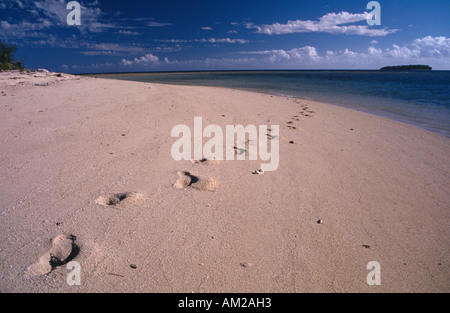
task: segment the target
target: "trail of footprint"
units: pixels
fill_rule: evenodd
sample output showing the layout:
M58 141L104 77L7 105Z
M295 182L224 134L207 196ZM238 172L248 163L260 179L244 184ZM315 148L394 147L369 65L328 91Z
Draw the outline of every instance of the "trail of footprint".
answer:
M134 192L129 192L127 193L123 193L111 194L103 195L97 198L95 202L98 204L106 206L121 208L128 206L135 206L140 204L146 200L146 195Z
M310 110L308 106L307 105L303 105L302 107L302 111L298 112L303 116L308 117L313 117L313 114L315 114L315 111Z
M297 128L296 126L288 125L287 124L287 128L294 130L298 129Z
M79 251L79 247L75 243L76 237L72 235L60 234L53 239L51 249L41 256L38 262L35 263L28 267L26 274L29 276L38 276L47 274L53 271L57 267L66 264L72 260L78 255Z
M219 183L213 178L207 178L199 177L195 176L188 172L184 171L177 172L178 178L174 186L179 189L183 189L189 187L201 191L208 191L213 192L217 191Z

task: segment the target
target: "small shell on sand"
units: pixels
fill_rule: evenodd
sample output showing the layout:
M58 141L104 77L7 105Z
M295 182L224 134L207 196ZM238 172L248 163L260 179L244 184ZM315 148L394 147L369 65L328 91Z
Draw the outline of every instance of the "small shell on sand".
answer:
M257 169L254 173L253 171L253 174L262 175L265 173L264 170L260 169L258 171Z

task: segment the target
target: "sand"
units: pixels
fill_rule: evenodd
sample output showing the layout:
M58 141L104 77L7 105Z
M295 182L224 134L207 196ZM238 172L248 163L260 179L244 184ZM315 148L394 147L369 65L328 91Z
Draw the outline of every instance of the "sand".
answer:
M119 81L45 73L15 73L0 73L0 158L0 292L257 292L282 293L323 292L450 292L449 260L450 140L410 125L323 103L220 88L176 86ZM255 175L262 161L232 161L228 160L176 161L171 157L171 148L176 139L170 136L174 125L183 124L193 127L194 117L203 117L203 125L280 125L280 161L278 170ZM79 263L81 270L81 284L71 286L66 282L70 271L65 264L71 260ZM381 285L369 286L367 264L373 260L380 265Z

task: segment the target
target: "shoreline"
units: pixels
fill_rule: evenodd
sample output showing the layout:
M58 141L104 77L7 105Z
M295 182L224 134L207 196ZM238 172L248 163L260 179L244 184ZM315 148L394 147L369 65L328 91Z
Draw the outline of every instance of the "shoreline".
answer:
M450 160L450 142L447 138L407 124L330 104L217 87L179 86L83 77L51 74L23 79L6 79L17 84L6 86L0 77L1 152L0 183L4 195L1 201L0 292L207 292L301 293L307 292L448 292L450 277L448 269ZM253 175L261 161L175 161L171 155L173 127L182 123L192 128L195 116L203 117L204 125L279 125L280 162L277 171ZM78 250L73 259L81 265L82 279L80 286L68 286L66 266L57 266L45 274L45 256L56 251L58 238L75 244ZM381 265L381 286L368 286L366 265L374 260Z
M212 86L266 94L277 96L290 97L296 98L308 101L315 101L322 102L343 107L408 124L437 134L445 137L450 138L450 129L444 127L444 120L437 119L434 112L426 111L419 114L418 109L422 110L417 103L412 103L407 100L384 98L379 98L375 96L358 94L344 93L331 96L330 95L308 94L286 90L277 89L276 87L272 90L266 86L252 87L239 86L235 84L228 86L229 81L224 77L218 79L219 83L210 84L205 81L193 81L189 84L189 79L181 79L179 82L174 79L167 81L149 80L151 81L141 81L148 83L159 83L172 85L195 86ZM270 71L264 70L259 71L204 71L194 72L190 71L182 72L126 73L96 74L86 75L86 77L95 77L120 80L128 80L119 77L129 76L130 77L143 77L149 75L155 77L177 77L185 75L212 75L216 74L223 75L244 73L242 74L280 73L332 72L339 73L347 72L362 73L366 72L386 74L385 72L377 70L368 71L364 70L288 70L274 70ZM394 75L400 73L394 71ZM128 81L140 81L131 79ZM253 79L249 76L251 83ZM423 114L427 112L427 116Z

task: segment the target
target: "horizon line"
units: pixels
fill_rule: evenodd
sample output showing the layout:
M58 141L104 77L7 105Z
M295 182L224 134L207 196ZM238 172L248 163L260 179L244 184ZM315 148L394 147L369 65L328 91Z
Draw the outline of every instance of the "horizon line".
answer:
M215 73L238 72L288 72L311 71L351 71L356 72L360 71L371 72L446 72L450 71L450 70L434 70L436 69L428 70L401 70L387 71L383 71L379 69L246 69L244 70L185 70L163 71L146 71L124 72L114 72L80 73L66 73L73 75L108 75L131 74L157 74L196 73Z

